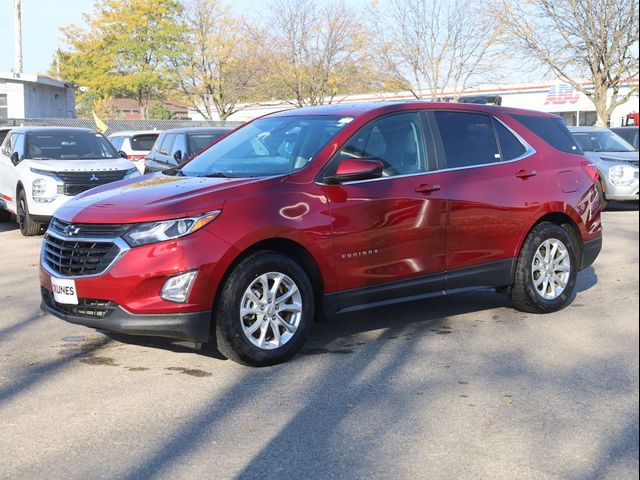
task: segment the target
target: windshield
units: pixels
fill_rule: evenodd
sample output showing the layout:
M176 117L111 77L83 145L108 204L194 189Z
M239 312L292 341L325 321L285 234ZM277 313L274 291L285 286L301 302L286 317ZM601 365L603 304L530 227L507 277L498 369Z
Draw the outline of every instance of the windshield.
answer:
M95 159L109 159L118 158L117 152L108 140L102 135L98 133L86 132L78 132L66 133L28 133L26 137L26 158L33 159L70 160Z
M256 120L216 143L182 168L181 173L188 176L209 176L248 177L278 175L294 172L306 166L319 151L347 124L351 121L352 117L324 116L305 116L299 115L267 118Z
M572 132L574 137L581 147L583 151L594 152L634 152L635 150L633 146L632 146L623 139L611 131L600 131L596 132Z

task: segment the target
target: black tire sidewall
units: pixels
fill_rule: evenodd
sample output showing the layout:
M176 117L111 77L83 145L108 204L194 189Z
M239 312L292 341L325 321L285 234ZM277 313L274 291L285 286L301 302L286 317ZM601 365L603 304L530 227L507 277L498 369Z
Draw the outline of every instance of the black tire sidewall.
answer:
M550 313L561 309L571 302L575 295L578 266L578 258L573 240L567 231L558 225L550 223L542 223L535 228L530 234L526 241L519 260L518 273L526 277L518 279L524 283L525 289L525 293L529 302L534 306L536 310L542 313ZM533 283L532 274L532 264L534 256L537 250L543 242L550 239L556 239L561 241L567 249L569 254L571 265L571 269L568 283L564 291L558 298L551 300L545 299L539 295Z
M18 223L19 228L23 236L33 236L39 233L42 225L32 220L29 212L27 200L27 196L25 190L20 190L17 201L16 210L16 220ZM19 220L19 216L22 209L24 217L24 226L20 225ZM24 203L24 208L20 207Z
M273 252L263 252L252 255L238 264L227 278L219 298L214 320L218 348L225 356L240 363L253 366L266 366L284 362L295 355L301 349L309 334L313 323L315 306L314 292L310 279L300 265L287 256ZM301 293L303 308L301 321L295 334L287 343L277 349L269 350L258 348L247 339L242 329L240 318L240 307L242 296L251 283L259 276L269 272L280 272L290 277L295 283Z

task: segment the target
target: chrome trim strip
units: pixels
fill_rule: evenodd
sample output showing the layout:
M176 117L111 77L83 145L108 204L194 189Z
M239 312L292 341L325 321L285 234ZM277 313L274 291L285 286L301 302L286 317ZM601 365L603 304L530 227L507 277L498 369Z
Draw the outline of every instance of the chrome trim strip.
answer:
M102 276L108 272L131 248L122 238L118 237L113 238L97 237L67 237L51 231L47 229L42 245L40 259L40 263L47 273L57 278L68 279L77 279L94 278ZM45 245L47 235L50 235L60 240L65 241L93 242L96 243L113 243L118 247L120 251L108 266L101 272L97 274L85 275L63 275L53 270L45 261Z
M514 130L499 119L491 115L490 115L494 120L499 122L512 133L525 148L525 152L521 155L513 159L506 161L500 161L491 163L441 169L430 171L385 177L375 178L377 179L361 180L341 183L336 185L323 183L317 181L313 183L322 186L344 186L395 179L434 174L452 171L464 170L487 167L508 164L520 161L530 157L538 152L516 132Z

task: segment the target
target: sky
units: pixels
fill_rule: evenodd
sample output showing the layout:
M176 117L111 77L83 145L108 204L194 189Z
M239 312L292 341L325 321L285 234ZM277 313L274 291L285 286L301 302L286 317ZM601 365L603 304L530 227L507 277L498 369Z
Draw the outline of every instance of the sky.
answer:
M95 0L22 0L22 15L23 61L25 73L46 73L50 66L54 53L59 46L64 47L60 28L72 23L83 24L82 14L92 12ZM0 72L9 72L14 66L14 0L0 0ZM251 3L251 0L234 0L234 7L242 10Z

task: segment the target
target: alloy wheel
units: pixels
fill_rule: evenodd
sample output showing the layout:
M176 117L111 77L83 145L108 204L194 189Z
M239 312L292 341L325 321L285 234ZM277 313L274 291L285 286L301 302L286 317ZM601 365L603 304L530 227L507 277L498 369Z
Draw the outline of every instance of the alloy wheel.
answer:
M291 278L281 272L269 272L259 276L251 283L242 296L240 308L240 320L243 332L248 340L255 346L261 349L270 350L281 347L293 338L300 324L302 316L302 298L299 288Z
M532 262L532 268L531 273L534 287L538 295L547 300L553 300L559 297L565 290L569 280L571 271L571 259L567 248L563 242L557 239L552 238L543 242L537 249Z

